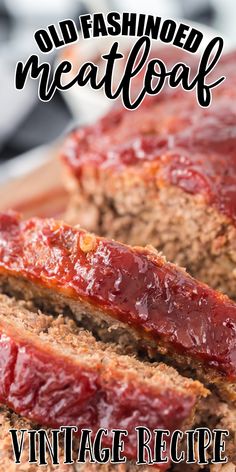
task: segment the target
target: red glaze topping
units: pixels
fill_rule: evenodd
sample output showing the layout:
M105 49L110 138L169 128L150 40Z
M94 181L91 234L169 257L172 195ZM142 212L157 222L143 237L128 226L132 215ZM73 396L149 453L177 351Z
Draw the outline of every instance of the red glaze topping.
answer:
M157 342L165 343L170 349L199 360L206 366L212 368L229 379L236 379L236 305L225 296L190 277L182 270L149 251L139 248L131 248L113 241L88 235L83 231L51 220L34 219L21 223L15 215L3 214L0 218L0 270L2 274L19 276L72 298L86 301L128 325Z
M157 96L149 100L137 110L132 112L123 109L113 110L94 125L77 130L69 138L65 146L63 158L75 176L80 179L83 174L83 170L88 164L96 167L103 172L111 170L120 172L125 171L128 167L135 172L145 166L146 171L150 165L150 177L165 183L174 185L191 194L202 194L207 201L228 217L236 224L236 74L235 66L236 52L226 56L216 68L216 73L218 77L223 74L228 78L216 89L211 106L207 109L200 108L195 102L195 98L192 93L185 92L177 95L174 101L171 94L168 100L168 93L160 101Z
M118 429L127 429L129 434L125 442L125 452L128 458L135 460L137 456L136 425L144 425L151 430L156 428L173 430L180 429L184 422L189 419L197 397L192 391L181 392L176 390L175 385L171 388L164 386L160 390L138 382L135 376L130 378L126 375L120 378L116 371L109 366L108 373L104 366L93 365L89 367L70 357L65 356L47 344L42 344L39 339L34 339L26 334L24 339L12 326L0 323L0 401L18 413L41 425L57 428L63 425L74 425L80 428L91 428L95 435L99 428ZM104 440L105 445L111 446L111 436ZM166 469L167 463L162 466Z

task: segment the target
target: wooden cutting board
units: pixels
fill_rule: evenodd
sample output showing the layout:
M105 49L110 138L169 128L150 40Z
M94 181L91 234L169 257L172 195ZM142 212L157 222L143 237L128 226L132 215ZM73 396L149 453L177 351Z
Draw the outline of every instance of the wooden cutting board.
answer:
M62 216L67 205L68 195L64 188L62 176L62 171L60 163L58 159L55 155L51 155L46 162L32 171L19 178L10 181L0 186L0 211L3 211L11 209L21 213L23 217L38 216L45 217L52 216L58 217Z

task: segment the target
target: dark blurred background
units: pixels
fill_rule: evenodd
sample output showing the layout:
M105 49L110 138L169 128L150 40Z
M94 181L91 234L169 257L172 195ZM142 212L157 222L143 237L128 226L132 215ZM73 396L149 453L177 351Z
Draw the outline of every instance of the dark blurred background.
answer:
M90 12L112 10L138 11L157 15L184 18L202 23L216 29L225 37L232 41L236 40L235 18L236 14L236 0L148 0L140 2L136 0L106 1L52 0L0 0L0 61L1 65L0 110L0 162L8 160L38 146L49 143L70 127L73 120L82 121L83 117L78 110L75 117L74 111L60 93L56 93L52 100L46 104L37 100L36 83L29 80L23 92L14 91L14 73L16 62L25 59L36 50L33 34L36 29L41 28L66 18L77 18L81 13ZM55 61L53 55L50 60Z

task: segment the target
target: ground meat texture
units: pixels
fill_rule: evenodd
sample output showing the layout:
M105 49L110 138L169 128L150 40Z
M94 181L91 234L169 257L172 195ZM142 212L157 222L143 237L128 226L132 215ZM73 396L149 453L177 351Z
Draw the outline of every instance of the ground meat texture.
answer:
M48 370L54 379L58 366L55 360L55 354L60 363L60 381L69 359L72 365L76 355L85 372L87 361L90 367L98 369L99 361L107 382L108 378L105 372L109 370L109 376L119 375L119 368L122 367L126 373L123 378L136 370L136 388L140 375L143 381L154 387L157 380L166 396L167 388L175 388L174 409L171 414L175 416L178 408L176 401L180 392L184 393L185 398L190 395L197 398L195 413L182 424L182 430L202 426L206 426L212 430L216 428L228 429L230 434L227 440L225 453L232 467L228 470L233 472L233 467L236 460L235 453L235 440L236 416L234 408L219 400L216 395L212 393L205 397L206 391L199 383L181 378L174 370L163 365L150 365L137 362L131 357L121 356L122 347L96 342L91 334L78 328L72 320L60 317L55 318L32 310L34 307L30 302L16 301L1 294L0 298L1 364L1 373L6 359L6 353L2 356L4 347L6 348L6 339L11 340L11 348L18 347L18 357L11 376L6 375L4 385L8 384L8 394L12 401L17 398L17 404L13 402L18 411L23 411L24 416L31 418L31 422L21 417L4 407L0 408L0 471L15 470L34 472L38 469L36 464L27 465L28 457L28 438L25 439L21 464L16 466L13 461L13 452L9 432L9 428L24 429L39 429L46 426L51 422L52 394L53 394L53 409L61 404L59 393L54 382L52 391L48 382ZM60 437L59 465L58 470L64 472L130 472L147 472L147 468L135 466L131 461L120 465L77 464L63 465L63 438ZM78 387L75 391L76 366L73 366L74 378L67 378L73 399L73 422L75 419L76 394L81 396ZM49 360L44 359L44 370L43 374L35 363L42 347L47 354ZM188 465L183 463L180 470L186 472L197 472L199 468L198 464ZM57 408L57 420L53 419L54 426L59 428L60 419L65 424L65 417L61 419L61 413ZM44 410L44 417L34 416L38 402ZM77 457L78 441L75 436L73 445L74 453L73 458L76 463ZM42 469L48 472L55 470L48 457L48 465ZM68 391L63 390L63 405L68 401ZM26 405L31 399L34 404L28 411ZM208 465L206 471L214 472L214 466ZM171 470L178 471L180 466L171 465ZM40 378L40 388L36 392L35 387ZM33 378L28 386L30 370ZM27 362L27 353L30 353L30 363ZM26 377L22 369L29 370ZM70 409L71 405L70 399L66 406ZM110 367L112 362L115 374ZM24 353L24 360L21 351L23 347ZM23 400L24 410L21 410ZM22 399L22 395L28 398Z
M195 102L195 96L186 92L172 99L171 95L162 100L154 97L147 101L138 110L130 112L124 109L114 109L95 124L74 131L67 140L61 156L65 166L66 183L72 197L66 216L67 221L82 225L87 229L103 236L115 238L125 243L138 245L149 244L162 251L169 259L181 264L195 276L232 297L236 297L236 173L236 107L235 94L236 74L234 65L236 52L225 55L217 69L217 74L226 75L227 79L216 89L211 106L207 109L200 108Z
M51 472L55 471L60 472L136 472L148 472L149 468L145 467L138 467L128 461L126 464L114 465L109 464L101 465L88 463L86 464L79 464L75 463L70 465L63 464L64 457L63 442L60 446L59 455L60 464L53 467L50 455L47 459L48 464L44 466L36 464L29 464L29 442L25 440L20 464L15 464L13 450L10 436L9 429L16 429L37 430L42 427L33 423L21 417L7 408L1 405L0 410L0 472L38 472L40 469L43 472ZM50 439L50 429L48 429L47 433ZM74 444L74 453L76 453L76 444Z
M15 464L14 462L13 451L9 431L9 429L17 429L36 430L40 429L42 425L37 425L21 417L7 408L1 405L0 410L0 472L37 472L39 468L38 464L28 464L29 452L29 444L27 440L24 443L24 447L21 459L21 464ZM47 458L49 464L45 466L40 466L40 470L44 472L53 472L54 470L60 472L148 472L151 468L143 466L137 466L129 462L117 465L107 464L102 465L89 463L85 464L76 464L66 465L62 463L64 459L63 442L59 451L60 466L52 466L50 457ZM212 465L206 469L206 472L235 472L235 463L230 461L228 464L219 465ZM182 464L180 465L172 465L171 470L175 472L197 472L201 470L197 464L189 465ZM76 441L74 444L74 459L76 459ZM48 428L47 432L50 438L50 431ZM219 425L219 427L226 427L226 425ZM216 406L214 401L214 411Z
M168 359L172 358L182 368L187 366L204 381L215 386L223 397L235 401L236 395L235 386L236 366L235 362L236 342L235 336L236 314L236 305L228 298L189 276L184 270L168 262L158 254L148 249L132 248L113 241L100 238L54 220L31 219L23 222L14 214L3 214L0 218L0 282L2 291L35 301L36 305L46 309L50 306L53 311L65 312L68 308L73 317L79 322L84 319L88 326L99 333L100 324L105 324L105 331L109 334L110 328L117 327L125 336L132 337L140 348L160 353Z
M25 441L20 464L15 464L12 444L9 429L37 429L36 425L18 415L4 406L0 406L0 472L36 472L40 469L43 472L80 472L74 466L70 465L61 464L58 466L53 466L50 457L47 457L48 465L44 466L40 466L37 464L29 464L29 446L28 441ZM63 451L60 451L60 457L63 457Z
M80 429L91 428L95 435L99 428L116 429L126 429L129 434L124 440L125 444L126 457L135 460L137 455L136 433L135 426L144 425L151 430L158 428L173 431L192 424L197 403L202 396L207 395L207 391L199 382L183 378L173 369L162 364L158 365L144 364L133 358L117 353L115 348L95 340L92 334L78 329L71 320L67 322L61 317L57 319L30 311L14 300L1 295L0 305L0 401L18 413L37 423L56 428L62 425L75 425ZM103 442L104 446L111 446L111 436L106 436ZM163 467L164 471L168 465L164 463Z

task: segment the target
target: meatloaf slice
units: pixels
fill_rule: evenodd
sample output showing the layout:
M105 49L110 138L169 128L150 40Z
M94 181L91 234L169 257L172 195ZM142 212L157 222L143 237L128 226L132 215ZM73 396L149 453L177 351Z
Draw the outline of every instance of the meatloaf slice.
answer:
M14 455L9 429L39 430L40 426L33 423L21 417L7 408L1 405L0 410L0 472L38 472L39 470L43 472L107 472L148 472L147 467L139 467L127 462L126 464L116 465L109 464L101 465L88 463L86 464L81 464L75 463L70 465L64 464L64 454L63 445L62 443L59 452L59 458L60 462L58 466L52 464L51 458L48 454L47 460L48 464L44 466L37 463L29 463L29 442L28 438L25 439L20 464L15 464ZM50 430L47 430L48 435L50 439ZM74 446L74 450L76 453L76 443Z
M146 409L145 422L150 426L150 417L157 428L161 423L162 427L180 427L184 430L189 427L206 426L212 430L216 428L227 429L229 433L225 452L232 467L236 460L234 439L236 424L235 410L219 400L213 393L205 398L207 392L200 383L182 378L171 368L161 365L149 365L120 354L120 348L95 341L91 334L78 328L71 320L60 316L56 318L31 310L31 304L0 295L0 335L1 381L5 377L0 393L1 402L5 403L8 395L8 403L33 421L25 420L3 406L0 411L1 430L0 435L0 471L5 472L8 463L13 465L11 470L21 470L33 472L37 469L35 465L27 467L28 443L27 434L24 443L21 466L14 466L12 458L13 454L8 428L25 429L38 429L49 425L59 427L61 421L79 426L83 420L89 421L89 427L95 428L100 416L100 426L108 427L112 425L112 413L115 413L114 420L119 425L118 410L122 415L123 425L126 417L128 431L133 421L132 415L142 406L142 412ZM96 472L147 472L145 467L138 467L130 462L120 465L77 464L78 439L75 438L73 445L75 463L70 466L63 465L63 438L59 436L61 446L59 463L61 472ZM138 385L140 378L144 388L149 385L149 401L143 393L141 399ZM196 464L189 466L182 464L182 472L197 472L201 467ZM119 399L111 394L122 376L123 385L119 390ZM81 380L89 373L89 380L87 384L78 383L78 373ZM151 389L156 391L154 405L150 405L152 397ZM132 393L126 396L132 381L135 386ZM54 470L49 457L47 472ZM91 380L94 372L97 380L96 384ZM134 404L134 397L139 396L138 404ZM210 464L207 470L214 471L214 466ZM135 415L135 422L140 425L139 418ZM166 409L161 399L165 396ZM86 410L86 403L90 403L90 409ZM113 408L114 402L117 402L115 412ZM91 424L91 413L93 413L93 423ZM165 410L160 414L161 407ZM93 385L94 391L90 393Z
M36 307L56 313L68 313L82 325L87 326L103 339L123 342L123 345L138 350L144 349L154 356L159 352L168 362L178 364L182 370L190 369L191 373L216 388L221 395L231 400L236 401L236 338L235 334L236 320L236 304L227 297L192 278L182 269L166 261L163 257L147 248L133 248L114 241L98 237L82 230L51 219L34 219L23 221L14 213L0 214L0 285L2 292L33 301Z
M214 90L211 106L207 109L199 107L191 93L186 92L172 100L171 96L161 101L154 97L147 101L138 110L114 109L95 124L73 131L67 140L62 153L65 171L65 178L71 197L65 221L82 225L89 231L133 245L151 244L165 254L167 258L185 267L192 275L235 298L236 294L236 111L236 51L224 57L215 69L218 76L225 75L227 79Z
M28 463L29 455L29 441L25 438L21 460L21 464L15 464L13 449L9 432L10 429L16 429L37 430L42 427L33 423L21 417L7 408L1 405L0 410L0 472L39 472L39 464ZM53 466L50 456L47 459L48 464L45 466L40 465L40 469L44 472L51 472L55 471L62 472L147 472L151 469L147 466L137 466L129 461L124 464L113 464L109 463L104 465L87 463L81 464L76 463L69 465L63 464L64 458L63 441L61 441L59 452L59 458L60 462L58 466ZM229 462L225 464L210 465L205 472L235 472L235 461L233 457L231 461L229 447L227 444L226 453L229 458ZM174 472L197 472L203 469L197 464L188 465L181 463L182 464L172 466L171 469ZM217 425L223 429L233 429L228 423ZM74 458L76 461L76 441L73 446L74 452ZM50 429L47 432L50 439ZM214 410L217 404L214 401ZM207 419L210 416L208 411ZM218 405L217 410L221 409ZM232 447L234 446L232 440Z
M27 430L32 429L37 429L37 427L29 421L21 417L12 411L1 405L0 410L0 472L38 472L40 468L44 472L80 472L72 465L66 465L62 463L57 466L53 466L49 456L47 459L49 464L45 466L31 463L29 465L29 445L28 441L24 441L24 445L21 458L21 464L15 464L13 450L10 433L9 432L10 429L18 429L16 430L25 429ZM63 457L63 452L60 450L60 457Z
M10 436L9 429L17 429L36 430L40 429L40 426L33 423L18 415L5 407L1 406L0 409L0 472L39 472L39 464L28 463L29 455L29 442L26 438L24 442L24 446L21 458L21 464L15 464L13 450ZM147 466L137 466L130 462L123 464L112 464L108 463L103 465L90 463L82 464L75 463L70 465L63 464L64 458L63 443L59 451L60 463L58 466L53 466L50 457L48 457L48 465L44 466L40 464L40 469L44 472L51 472L55 471L62 472L147 472L151 469ZM235 472L235 463L230 461L226 464L219 464L215 465L211 464L207 470L211 472ZM175 465L171 470L175 472L197 472L202 469L196 464L188 465L183 464L179 465ZM76 455L76 444L74 444L74 450ZM50 438L50 430L47 430L48 434Z
M17 413L37 423L50 427L74 425L80 429L89 428L96 434L99 428L116 429L126 429L129 434L125 440L125 456L136 461L137 455L136 426L145 426L151 430L158 428L166 430L185 429L193 425L195 410L199 399L207 395L207 391L200 382L181 377L174 369L163 364L155 365L142 363L134 358L120 354L112 346L96 341L92 334L77 328L71 320L67 321L62 316L57 319L28 310L22 303L1 295L0 300L0 402L11 408ZM104 437L103 445L111 446L112 436ZM167 463L162 468L167 469Z

